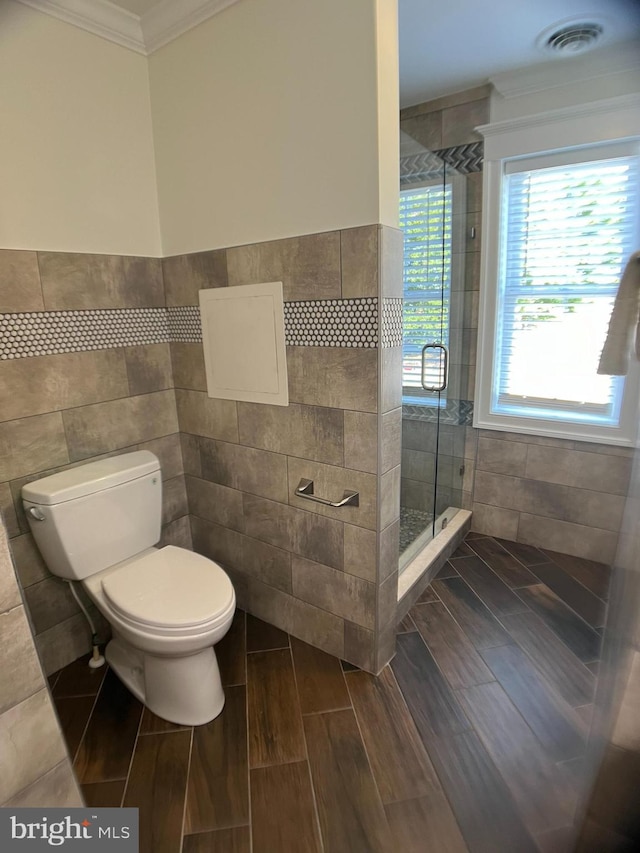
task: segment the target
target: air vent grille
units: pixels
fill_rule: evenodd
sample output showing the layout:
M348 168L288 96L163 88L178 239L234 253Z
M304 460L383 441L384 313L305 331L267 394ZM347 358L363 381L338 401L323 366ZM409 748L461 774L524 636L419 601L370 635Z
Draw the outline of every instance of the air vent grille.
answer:
M545 47L550 51L557 53L578 53L586 50L593 46L602 37L604 30L600 24L588 22L583 24L566 26L556 30L547 38Z

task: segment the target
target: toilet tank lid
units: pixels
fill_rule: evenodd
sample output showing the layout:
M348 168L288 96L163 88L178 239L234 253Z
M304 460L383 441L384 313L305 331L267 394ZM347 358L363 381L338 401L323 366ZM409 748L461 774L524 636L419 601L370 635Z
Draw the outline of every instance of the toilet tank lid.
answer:
M53 505L65 502L111 488L160 470L159 462L156 456L148 451L136 451L81 465L27 484L22 489L22 499L38 504Z

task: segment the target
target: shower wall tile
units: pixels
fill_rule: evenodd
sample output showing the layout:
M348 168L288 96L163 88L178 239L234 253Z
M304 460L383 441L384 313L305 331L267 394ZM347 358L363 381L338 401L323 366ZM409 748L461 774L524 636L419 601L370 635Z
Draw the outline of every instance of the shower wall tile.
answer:
M613 563L615 557L618 534L607 530L597 529L552 518L543 518L539 516L521 513L518 528L518 541L536 546L543 542L546 548L582 557L609 565Z
M178 422L174 391L161 391L80 408L67 410L63 414L64 425L71 459L77 461L144 441L178 432Z
M377 577L377 551L378 545L376 531L349 524L344 524L344 559L343 570L347 573L351 574L371 582L375 582Z
M6 421L123 397L129 393L125 360L123 350L103 350L84 353L71 353L6 361L0 362L0 378L3 388L3 407L2 418Z
M162 259L162 270L166 295L166 306L198 305L199 301L198 290L226 286L228 282L226 253L224 249L177 256Z
M380 481L380 527L383 529L394 522L399 517L400 501L401 466L397 466L381 476Z
M376 297L378 293L378 226L372 225L340 231L340 249L342 280L342 298Z
M377 412L377 365L378 351L374 349L355 348L287 347L287 359L290 402L341 409L350 409L365 412Z
M381 350L380 401L379 410L382 414L398 408L402 405L402 347L390 347Z
M44 310L44 305L38 267L37 253L32 251L0 249L0 313L39 311Z
M478 470L487 471L499 474L507 474L520 477L525 476L528 445L524 443L498 440L480 435L478 442L478 449L477 466Z
M493 536L517 542L519 516L519 512L477 502L474 494L473 512L471 524L471 529L476 532L483 533L488 536Z
M148 345L125 347L124 351L130 395L138 395L173 388L172 365L170 345L166 343Z
M345 453L346 431L346 418L349 413L336 409L291 403L288 407L242 402L238 402L239 440L241 444L275 452L342 466Z
M385 473L392 468L400 464L401 459L402 437L402 410L400 408L384 413L381 417L382 432L380 454L381 452L381 473Z
M57 412L0 423L0 481L6 481L64 464L69 462L69 455L64 431L62 413Z
M173 383L175 388L206 392L207 388L203 347L201 343L171 342L170 346L173 376Z
M401 114L400 127L401 131L405 133L421 146L429 151L434 151L442 148L442 113L439 109L434 111L411 116L406 118Z
M158 307L165 305L165 300L160 259L151 258L130 257L52 252L38 252L39 268L45 308L49 310L112 308Z
M338 299L342 294L340 259L340 232L327 232L227 249L229 285L241 285L272 281L283 281L284 301L312 299Z
M377 414L352 411L344 411L344 432L345 436L344 459L346 467L372 473L377 473L378 467L378 418Z
M482 98L446 108L442 112L442 141L441 148L447 148L474 142L482 139L481 135L474 128L489 122L489 98Z
M386 226L380 226L380 299L403 299L403 270L404 236L402 230Z

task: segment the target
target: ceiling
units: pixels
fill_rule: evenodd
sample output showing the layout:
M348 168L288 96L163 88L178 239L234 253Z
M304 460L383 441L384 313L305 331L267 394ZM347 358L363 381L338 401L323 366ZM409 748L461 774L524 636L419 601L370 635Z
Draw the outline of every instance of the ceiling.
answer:
M399 0L400 78L400 106L408 106L483 84L496 74L557 59L544 53L535 43L539 34L553 25L570 20L595 21L603 26L602 47L640 37L640 0ZM237 0L112 0L102 3L92 0L74 1L74 11L80 6L127 11L127 26L139 29L131 34L131 47L145 53L162 45L189 27L231 4ZM45 3L41 0L21 0L30 5L41 7L66 5L70 0ZM184 18L182 29L174 29L175 21Z

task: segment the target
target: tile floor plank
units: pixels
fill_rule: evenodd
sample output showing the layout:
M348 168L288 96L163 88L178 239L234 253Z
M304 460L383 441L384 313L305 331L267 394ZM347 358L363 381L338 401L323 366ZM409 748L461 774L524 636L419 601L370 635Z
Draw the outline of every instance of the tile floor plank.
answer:
M546 755L528 726L497 682L461 689L457 694L480 739L505 781L531 835L567 825L572 819L571 806L563 779L557 767Z
M595 678L587 668L567 647L537 614L530 612L511 617L504 617L502 621L509 632L523 650L527 653L537 669L554 690L574 708L592 702L595 688Z
M297 686L301 710L303 714L342 709L352 706L346 685L342 668L338 659L291 636L291 647Z
M396 655L390 664L422 739L453 734L469 729L470 725L457 700L439 670L431 654L418 633L398 634Z
M177 731L190 728L190 727L177 724L163 719L152 712L146 707L144 707L139 731L139 735L156 734L172 731Z
M415 625L449 684L454 689L495 680L494 676L468 638L443 604L435 602L427 605L415 605L411 612Z
M418 630L410 614L408 612L405 616L397 626L396 629L396 633L406 633Z
M606 614L606 606L602 600L596 596L554 563L550 562L534 566L534 571L541 581L545 584L567 605L573 610L585 621L594 628L603 627Z
M248 652L264 651L289 647L289 638L288 634L280 629L249 614L246 614L246 648Z
M140 849L161 853L180 853L182 842L182 830L191 738L192 734L190 730L150 735L138 739L128 780L123 803L123 807L135 807L139 808Z
M501 579L505 583L511 588L516 588L538 583L536 576L527 568L512 554L493 538L476 539L470 543L472 550L481 557Z
M390 668L386 667L377 678L365 672L348 673L346 677L356 716L377 786L383 803L442 794L437 777L425 752L414 723Z
M549 559L598 597L608 601L612 570L609 566L583 558L567 555L547 549L542 549Z
M359 851L370 853L388 853L394 849L383 807L372 774L353 710L350 709L304 716L304 727L323 843L326 853L352 853Z
M97 783L91 783L80 786L87 806L99 808L120 808L126 784L126 779L116 781Z
M110 669L106 674L74 763L75 770L80 783L109 781L126 778L128 771L141 717L143 706L128 690Z
M251 769L251 804L253 853L273 853L280 850L289 853L322 853L322 849L308 761Z
M248 760L247 741L246 689L243 685L225 688L226 702L222 714L208 724L194 728L193 742L189 772L185 818L185 832L189 834L249 824Z
M456 567L460 575L474 591L492 613L497 617L525 611L527 607L479 556L471 556L456 560Z
M182 853L250 853L250 828L245 826L191 835L185 835L183 844Z
M447 561L440 571L435 575L434 579L441 579L453 577L457 577L458 573L454 566L454 564L449 561Z
M241 684L246 684L246 619L244 611L236 610L231 626L228 632L216 646L215 651L219 666L222 684L226 687Z
M505 549L511 553L522 563L529 568L538 564L547 562L547 558L543 551L533 546L524 543L520 543L504 540L494 536L495 541L502 545Z
M306 758L300 708L290 650L286 649L256 652L247 656L247 677L249 732L249 750L250 768L302 760Z
M52 690L53 698L89 695L95 696L99 691L105 676L109 669L106 665L93 670L88 665L89 656L85 655L60 670Z
M582 730L582 724L570 705L552 691L543 680L525 653L517 645L492 648L483 651L482 655L515 706L520 712L551 758L556 762L571 759L583 754L586 746Z
M477 650L506 644L512 642L511 638L482 602L461 577L456 577L434 581L434 586L440 598L460 626L467 635Z
M95 696L79 696L75 697L56 698L54 702L71 760L73 761L81 741L95 702Z
M446 853L467 853L468 849L449 806L443 812L440 802L433 802L428 796L405 801L392 803L385 805L385 811L396 849L405 853Z
M597 633L579 617L551 590L543 583L518 590L518 594L531 609L537 613L575 655L584 663L590 662L599 658L601 639Z
M466 732L453 737L429 740L427 748L452 807L463 836L471 853L538 853L536 848L523 823L507 786L495 767L475 732Z
M422 593L419 597L416 602L418 604L440 601L436 593L431 584L429 584Z

